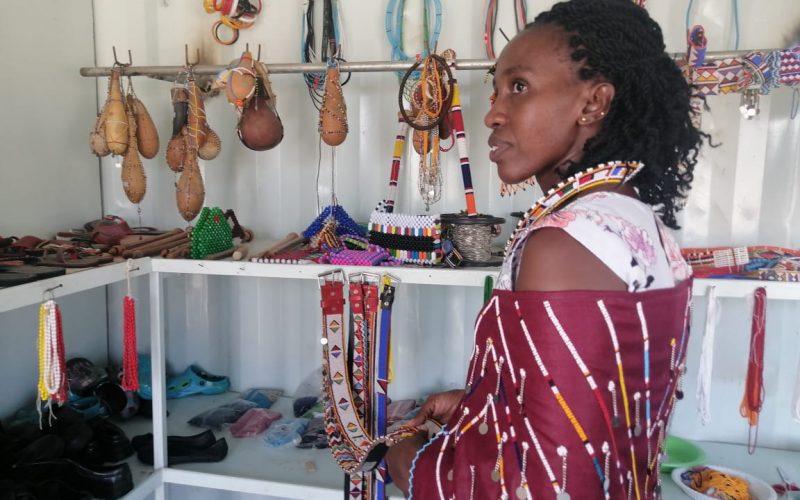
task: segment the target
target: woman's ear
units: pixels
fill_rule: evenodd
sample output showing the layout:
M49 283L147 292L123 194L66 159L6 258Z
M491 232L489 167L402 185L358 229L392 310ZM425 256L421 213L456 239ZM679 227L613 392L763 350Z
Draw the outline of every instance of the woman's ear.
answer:
M579 120L580 124L585 125L596 122L604 118L608 113L615 94L615 89L612 83L606 82L600 82L593 85L587 89L588 94L586 104Z

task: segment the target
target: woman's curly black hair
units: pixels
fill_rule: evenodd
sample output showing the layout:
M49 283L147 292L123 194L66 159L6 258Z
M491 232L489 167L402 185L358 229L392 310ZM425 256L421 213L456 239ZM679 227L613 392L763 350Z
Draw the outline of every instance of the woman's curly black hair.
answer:
M571 0L555 4L552 9L537 16L526 30L545 25L560 26L565 32L573 61L579 64L579 78L584 80L603 79L614 85L615 95L598 134L586 143L581 161L570 166L564 174L568 176L599 163L618 160L634 160L644 162L644 167L630 183L637 188L642 201L653 206L667 226L677 229L676 212L682 208L690 187L699 149L706 135L693 126L690 104L690 88L679 68L666 52L661 29L643 8L638 7L630 0Z

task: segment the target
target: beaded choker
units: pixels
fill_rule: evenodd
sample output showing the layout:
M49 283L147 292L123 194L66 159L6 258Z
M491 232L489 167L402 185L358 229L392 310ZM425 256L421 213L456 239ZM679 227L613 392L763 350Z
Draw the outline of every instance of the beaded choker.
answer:
M512 254L521 237L525 234L525 230L578 194L589 189L606 184L620 184L628 181L634 177L643 166L641 162L631 161L614 161L596 166L570 177L551 189L528 210L520 221L508 241L505 248L505 258Z

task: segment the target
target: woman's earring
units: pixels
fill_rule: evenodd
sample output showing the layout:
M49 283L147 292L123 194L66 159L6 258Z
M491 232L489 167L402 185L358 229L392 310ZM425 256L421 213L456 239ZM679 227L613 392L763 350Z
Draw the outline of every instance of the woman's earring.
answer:
M512 196L516 194L520 191L525 191L529 187L535 186L535 177L533 176L526 180L516 184L508 184L500 180L500 193L501 197Z
M582 123L586 123L587 122L587 118L584 116L583 115L580 119L581 124Z
M600 117L604 117L606 113L603 111L602 111L599 113Z

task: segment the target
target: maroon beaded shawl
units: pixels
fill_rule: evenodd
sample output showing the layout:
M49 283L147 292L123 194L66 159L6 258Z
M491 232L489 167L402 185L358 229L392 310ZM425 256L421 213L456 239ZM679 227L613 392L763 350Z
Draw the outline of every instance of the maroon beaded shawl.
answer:
M467 376L464 399L445 429L420 451L412 469L411 496L416 499L493 499L497 498L648 499L660 497L660 459L684 361L689 331L690 279L671 288L636 293L584 291L542 292L496 291L476 320L474 348Z

